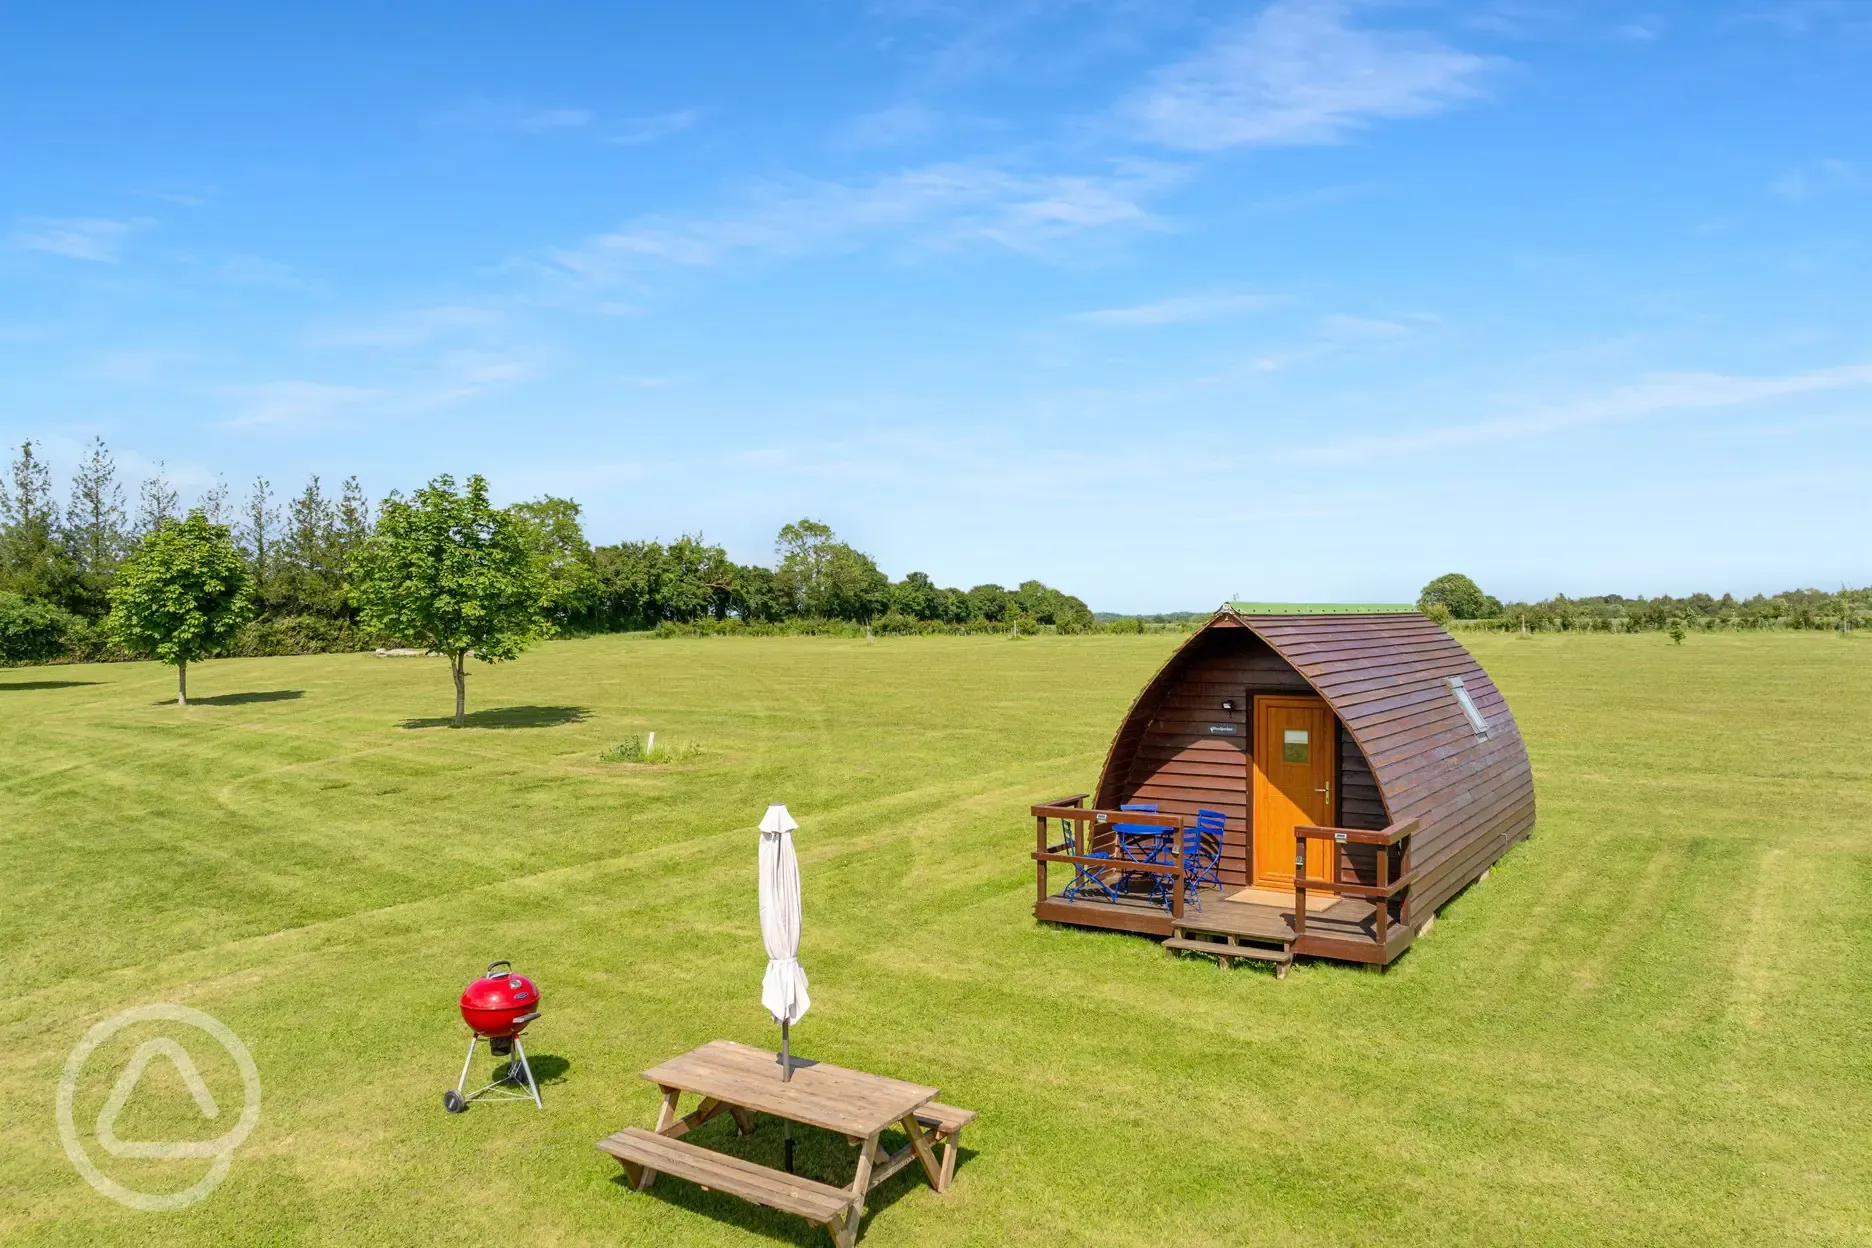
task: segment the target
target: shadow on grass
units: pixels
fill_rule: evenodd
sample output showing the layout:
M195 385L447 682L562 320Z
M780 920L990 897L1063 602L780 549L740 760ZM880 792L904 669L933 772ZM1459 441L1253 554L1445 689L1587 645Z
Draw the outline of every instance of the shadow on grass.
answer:
M705 1190L684 1180L660 1175L648 1193L636 1194L622 1168L611 1180L627 1199L654 1198L718 1222L785 1243L823 1245L826 1232L795 1215L757 1206L730 1194ZM683 1137L686 1142L779 1170L784 1163L783 1123L766 1115L758 1116L752 1136L738 1136L731 1118L724 1114ZM796 1123L792 1129L798 1146L795 1171L801 1176L839 1188L849 1187L854 1179L857 1151L838 1135ZM876 1217L905 1196L920 1192L924 1198L937 1198L920 1165L913 1162L868 1193L860 1237ZM887 1152L895 1153L909 1143L901 1130L888 1130L879 1141ZM976 1154L964 1147L957 1154L958 1177Z
M581 723L589 717L589 708L570 706L534 706L530 705L487 709L468 713L464 727L473 728L510 729L550 727ZM452 716L406 720L400 726L407 729L451 728L454 723Z
M189 701L189 706L234 706L283 701L299 699L304 696L304 690L272 690L199 697L192 697ZM166 698L153 705L173 706L175 698Z
M543 1086L563 1082L571 1066L571 1061L560 1056L548 1054L528 1054L528 1061L537 1084Z
M78 680L34 680L21 682L0 682L0 692L13 691L28 691L56 689L94 685L101 682Z

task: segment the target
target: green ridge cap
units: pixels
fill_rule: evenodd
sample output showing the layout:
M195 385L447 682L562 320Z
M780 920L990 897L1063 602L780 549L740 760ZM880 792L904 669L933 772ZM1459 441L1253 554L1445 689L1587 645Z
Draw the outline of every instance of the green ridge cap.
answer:
M1240 615L1357 615L1415 613L1418 609L1412 604L1364 604L1229 602L1228 607Z

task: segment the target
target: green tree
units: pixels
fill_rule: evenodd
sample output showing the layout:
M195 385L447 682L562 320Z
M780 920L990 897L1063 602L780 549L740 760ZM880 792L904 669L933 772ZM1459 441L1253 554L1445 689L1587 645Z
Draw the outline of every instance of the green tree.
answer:
M95 438L73 476L69 503L65 513L67 544L75 564L80 588L79 611L92 616L102 615L107 608L109 583L128 546L127 514L114 460L101 438Z
M537 500L513 504L508 510L522 522L548 588L545 610L557 631L563 632L575 622L589 621L595 611L601 591L592 551L580 524L581 507L574 500L547 495Z
M658 618L689 622L707 617L726 618L734 594L733 565L722 547L709 544L701 534L682 536L663 550L653 589Z
M890 582L869 556L838 540L829 526L807 518L782 527L775 544L780 563L775 572L776 585L791 599L795 612L809 617L868 620L890 608Z
M351 474L343 483L336 511L336 524L334 540L334 558L341 577L348 575L348 570L370 535L372 522L370 505L356 476ZM337 605L337 612L344 618L355 618L355 610L350 604L347 590Z
M732 589L730 609L735 616L748 623L771 623L785 619L792 604L777 585L774 572L762 565L737 566L732 573Z
M465 661L470 654L488 664L512 659L549 629L545 606L551 588L541 571L524 521L489 503L487 482L479 475L470 476L459 494L454 479L445 473L405 500L393 494L381 505L376 528L359 553L352 570L352 594L366 628L425 646L449 658L455 693L455 727L466 722Z
M989 583L971 588L967 593L969 619L997 623L1007 618L1009 606L1009 596L1006 590L997 584Z
M1459 619L1489 618L1490 600L1471 578L1459 573L1449 573L1434 579L1423 588L1417 603L1419 610L1428 614L1431 607L1439 605L1448 609L1451 617ZM1498 612L1501 604L1495 602L1495 606Z
M164 523L180 517L179 495L166 474L166 465L159 460L155 476L144 480L140 489L136 532L139 537L153 531Z
M792 600L795 612L806 615L823 615L827 592L826 578L835 539L832 529L824 523L805 518L782 527L776 539L777 566L775 570L776 583Z
M941 620L943 616L942 591L937 588L930 577L922 572L911 572L901 581L890 586L890 609L913 619L924 621Z
M0 664L43 662L63 652L67 630L75 623L68 613L51 603L27 600L16 594L0 592Z
M284 610L329 615L337 614L344 597L344 569L338 561L336 508L324 495L319 477L313 474L302 492L287 504L285 525L279 545L280 601Z
M655 613L654 590L663 556L662 546L654 542L628 542L593 549L593 565L598 584L597 613L607 629L645 628L654 625L660 617Z
M248 573L228 528L211 523L199 509L185 519L163 521L143 535L119 569L110 591L112 632L126 649L178 667L178 705L187 706L187 669L189 662L208 656L231 637L252 615Z
M890 581L869 556L844 543L833 543L829 548L822 586L822 599L815 613L831 618L858 621L869 621L889 608Z
M233 519L230 500L231 496L229 487L224 479L218 477L215 484L202 492L198 498L196 509L201 510L211 523L231 525Z
M0 590L9 590L23 597L63 604L71 599L77 586L77 569L67 552L58 508L53 496L49 471L31 441L25 441L10 469L10 486L0 482Z
M274 591L274 578L279 558L277 535L279 514L269 482L263 477L257 477L244 509L240 540L249 561L253 597L258 608L264 609Z

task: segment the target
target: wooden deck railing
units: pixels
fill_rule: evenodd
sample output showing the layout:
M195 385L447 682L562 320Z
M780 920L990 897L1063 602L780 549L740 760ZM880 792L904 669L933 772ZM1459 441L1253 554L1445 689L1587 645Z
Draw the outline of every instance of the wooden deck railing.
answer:
M1390 901L1409 890L1414 880L1410 854L1410 838L1418 829L1417 819L1399 822L1379 831L1310 826L1296 827L1294 932L1297 938L1305 934L1307 890L1316 889L1342 896L1364 897L1375 901L1376 938L1381 949L1388 943ZM1341 849L1352 844L1373 846L1376 850L1376 885L1341 882ZM1329 878L1317 879L1307 877L1307 844L1316 839L1329 845ZM1402 845L1398 879L1390 879L1390 849Z
M1036 819L1036 847L1031 856L1036 864L1036 905L1048 901L1048 863L1059 862L1116 872L1172 876L1170 915L1174 920L1183 917L1185 886L1184 839L1180 832L1187 826L1186 817L1135 811L1087 809L1083 804L1090 795L1079 794L1029 808ZM1164 828L1172 833L1173 861L1167 864L1139 861L1118 855L1098 859L1074 851L1094 848L1089 839L1097 835L1096 829L1119 823ZM1057 844L1048 843L1049 822L1059 818L1067 839Z

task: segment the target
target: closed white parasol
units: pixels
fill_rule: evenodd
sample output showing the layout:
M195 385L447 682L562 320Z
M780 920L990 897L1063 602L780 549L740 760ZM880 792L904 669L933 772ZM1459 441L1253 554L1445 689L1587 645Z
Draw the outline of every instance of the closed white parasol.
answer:
M783 804L771 804L760 824L759 867L759 909L761 930L768 960L762 988L762 1003L782 1028L782 1078L791 1080L790 1025L800 1019L810 1007L806 976L798 960L801 910L798 864L791 833L798 826ZM786 1166L792 1171L792 1140L789 1122L786 1126Z

